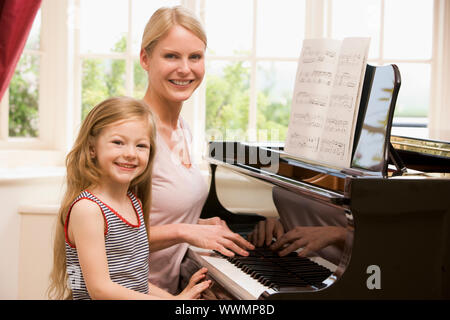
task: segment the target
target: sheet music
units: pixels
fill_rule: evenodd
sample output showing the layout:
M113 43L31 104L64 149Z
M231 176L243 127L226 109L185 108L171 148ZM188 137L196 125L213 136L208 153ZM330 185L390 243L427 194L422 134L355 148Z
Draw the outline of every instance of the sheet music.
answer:
M370 40L369 38L345 38L344 40L320 39L308 39L304 40L301 54L299 59L290 119L285 147L285 151L291 155L345 168L350 166L354 132L365 71Z

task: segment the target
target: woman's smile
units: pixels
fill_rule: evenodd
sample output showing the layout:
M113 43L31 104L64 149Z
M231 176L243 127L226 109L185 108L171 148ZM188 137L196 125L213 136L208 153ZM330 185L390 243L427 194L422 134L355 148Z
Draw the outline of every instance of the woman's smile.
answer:
M195 80L169 80L171 83L177 86L184 87L192 83Z

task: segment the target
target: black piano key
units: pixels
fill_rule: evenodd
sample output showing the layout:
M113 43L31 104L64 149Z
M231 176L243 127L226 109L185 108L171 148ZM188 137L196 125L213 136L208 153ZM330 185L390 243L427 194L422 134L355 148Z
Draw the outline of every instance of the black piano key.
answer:
M276 266L264 265L258 265L252 264L250 265L246 265L243 267L242 268L243 271L249 273L249 274L253 272L274 272L283 273L286 271Z
M274 271L283 273L287 271L279 266L267 264L246 264L245 267L252 270L267 271Z
M304 287L310 285L318 286L333 273L330 270L305 257L300 257L294 252L280 258L278 253L271 250L267 247L259 247L249 251L249 256L242 256L237 254L233 257L227 257L219 253L219 255L226 259L247 274L261 283L271 288L294 287Z
M331 273L320 272L316 270L299 270L291 269L290 271L293 273L303 276L326 276L326 277Z
M271 274L272 272L278 274L283 274L287 272L283 271L285 270L265 267L250 266L248 269L247 273L251 275L251 274L256 273L264 275L267 274ZM295 275L291 273L292 277L293 276Z
M245 263L239 262L234 265L240 268L263 268L267 270L274 270L283 271L284 269L274 264L267 263L263 263L247 262Z
M332 274L331 271L323 271L311 269L309 270L301 270L293 268L294 269L286 269L288 270L296 275L301 277L320 278L326 279L328 277Z
M292 286L290 287L298 286L302 287L303 286L307 286L308 284L307 282L302 280L302 279L286 277L281 277L278 275L274 276L270 276L262 277L260 282L264 285L281 286Z
M300 268L292 267L289 267L285 268L287 271L298 274L309 274L324 275L328 275L332 272L318 269L310 268Z
M281 268L282 266L278 264L274 263L270 261L261 260L259 261L245 260L247 261L240 261L235 264L239 264L246 265L265 266L269 266Z
M279 273L269 273L259 272L255 272L251 274L252 277L258 280L260 279L264 280L268 280L272 282L279 281L291 282L300 281L304 282L303 280L297 277L291 276L293 275L288 276L284 275L280 275Z
M238 258L234 258L233 261L245 263L247 262L251 263L252 262L258 262L256 263L262 262L266 262L273 263L273 261L269 261L269 260L257 257L242 257Z

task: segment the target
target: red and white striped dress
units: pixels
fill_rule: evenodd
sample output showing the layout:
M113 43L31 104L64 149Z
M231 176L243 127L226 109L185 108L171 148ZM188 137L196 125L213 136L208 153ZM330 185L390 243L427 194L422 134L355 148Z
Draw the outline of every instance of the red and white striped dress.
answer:
M134 225L130 223L117 212L99 199L87 190L85 190L75 199L70 208L65 222L66 254L66 265L69 278L69 285L73 294L73 299L90 299L84 280L79 262L77 250L75 246L69 242L68 235L68 226L71 210L74 204L82 199L87 199L97 204L100 208L106 222L105 241L105 246L108 263L109 274L112 281L132 290L147 294L148 292L149 249L147 233L145 226L142 208L140 203L133 193L128 192L128 196L132 204L138 218L138 224Z

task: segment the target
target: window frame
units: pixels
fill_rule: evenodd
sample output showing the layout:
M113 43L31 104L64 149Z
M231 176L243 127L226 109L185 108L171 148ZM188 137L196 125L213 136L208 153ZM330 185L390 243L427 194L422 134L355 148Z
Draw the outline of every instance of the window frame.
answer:
M443 0L434 0L434 7L433 46L433 58L431 80L430 105L429 107L428 122L429 135L431 139L450 141L450 129L448 121L450 118L450 108L446 107L450 102L450 93L448 89L450 86L450 63L449 59L450 53L450 2Z
M79 51L77 20L77 0L43 0L41 8L41 51L39 109L40 133L39 138L6 138L9 129L0 122L0 167L28 166L40 166L63 165L65 155L72 145L81 120L81 59L76 55ZM450 129L448 123L450 111L444 107L450 100L450 93L446 89L450 87L450 62L447 58L450 54L450 3L444 0L434 0L433 33L433 49L431 67L431 82L428 124L430 139L450 140ZM200 162L205 143L206 80L184 105L182 115L190 125L193 135L193 150L197 151L192 157ZM327 34L330 23L326 18L330 7L327 0L306 0L305 37L321 37ZM253 69L251 73L251 96L249 111L249 129L256 131L256 116L257 112L256 99L256 66L259 61L296 61L298 57L293 58L279 57L255 57L251 64ZM133 66L135 59L139 58L138 53L131 52L131 45L127 45L127 52L119 55L125 55L127 72L125 87L128 95L133 93ZM196 12L203 21L205 16L205 0L182 0L181 4ZM0 118L8 117L8 109L6 105L8 97L7 92L0 103ZM207 61L228 59L232 60L241 59L249 61L249 57L213 57L206 55ZM256 28L257 9L257 0L249 0L255 3L253 7L255 20L252 25ZM256 48L256 29L253 38L252 53ZM128 38L133 32L131 24L131 17L129 17L129 25ZM127 15L131 15L131 8ZM130 38L127 44L131 44Z
M75 78L75 104L76 108L73 122L74 127L79 127L81 120L82 92L82 63L83 59L91 59L95 58L102 59L112 59L125 61L125 87L126 95L133 96L134 81L133 78L134 74L133 65L134 61L140 58L138 54L132 52L132 5L132 0L127 0L128 4L128 12L127 16L128 22L128 29L126 37L127 44L126 51L119 53L103 53L99 54L95 53L81 53L80 48L80 28L77 28L75 32L75 54L74 72ZM81 4L80 0L75 0L74 4L76 9L77 15L81 15Z
M133 33L132 24L133 0L128 0L128 15L127 50L121 53L104 53L100 54L88 53L80 53L80 31L77 27L74 34L74 54L75 58L74 67L74 115L72 123L73 128L77 129L80 125L81 121L82 93L82 60L90 58L111 59L125 60L125 87L126 95L133 96L134 86L134 62L140 60L139 52L132 52L132 37ZM201 162L201 152L197 152L202 145L199 141L203 138L204 122L204 116L200 111L202 107L204 112L204 100L201 93L205 91L202 88L204 80L202 84L196 91L190 99L184 103L181 114L188 123L191 129L193 138L193 146L192 150L195 150L191 156L196 163ZM185 6L194 12L198 12L200 5L200 0L180 0L180 5ZM73 0L78 16L80 13L80 0ZM144 30L137 30L141 34ZM74 130L73 135L77 134Z
M428 113L432 113L431 106L431 98L434 94L434 87L431 85L433 76L433 64L435 64L436 58L435 41L436 37L433 31L432 48L430 59L415 59L393 58L385 58L384 55L385 29L385 24L384 24L386 12L385 5L386 0L380 0L380 26L378 48L378 58L369 58L367 62L371 64L380 65L396 64L400 63L429 65L430 69L430 95L428 103ZM393 123L393 131L401 133L405 131L398 128L407 128L407 130L416 129L421 130L422 134L426 134L429 121L429 117L398 117L394 116ZM326 0L327 11L326 16L327 23L326 34L327 37L332 37L332 16L333 0ZM436 13L435 9L438 1L433 1L433 23L432 30L435 30L435 27L438 22L436 19ZM421 134L418 130L417 135Z
M133 32L143 33L143 30L133 30L133 0L127 0L127 10L128 28L126 36L126 49L124 52L104 53L81 53L80 46L80 28L76 29L74 37L75 44L74 46L75 52L74 75L75 81L74 85L75 97L75 104L76 108L73 123L75 127L79 126L81 122L82 90L82 63L83 59L91 59L95 58L102 59L108 59L123 60L125 63L125 83L124 83L126 95L133 96L134 84L134 65L135 61L139 62L140 58L140 52L133 52L133 47L132 43L133 39ZM181 0L180 4L195 9L196 1L192 1ZM74 4L77 15L81 15L81 4L80 0L74 0Z
M42 123L41 118L46 115L42 107L44 98L42 97L42 93L44 86L41 76L43 74L47 71L45 64L45 52L42 48L42 42L43 44L42 36L40 36L40 42L39 49L30 49L24 48L22 53L20 59L26 55L38 57L39 59L39 80L38 87L39 85L38 104L38 137L9 137L9 85L6 90L0 104L0 149L10 148L19 149L38 149L46 146L49 141L45 141L45 127ZM42 35L43 25L41 18L40 35ZM45 13L43 9L39 9L41 12L41 17L43 18Z
M252 43L249 55L230 56L206 54L206 62L220 61L227 62L235 62L237 61L248 62L250 66L249 111L248 118L247 137L249 142L253 142L257 141L257 115L258 111L257 100L257 66L259 62L292 62L297 63L298 56L293 57L279 56L263 56L257 54L258 18L258 0L249 0L253 2L252 9L253 9L252 16ZM305 0L305 16L308 16L308 11L319 12L322 5L323 0ZM317 20L313 19L305 18L305 39L309 34L313 35L319 29ZM202 114L206 114L206 104L205 100L206 92L206 78L200 91L203 97L203 104L200 108ZM207 0L201 0L200 5L200 18L205 25L205 5ZM203 123L203 134L197 138L197 144L201 145L201 141L205 141L205 123Z
M71 33L74 29L72 0L63 1L57 0L43 0L40 8L41 12L40 46L39 51L40 59L39 82L39 136L31 138L21 137L8 137L9 124L8 93L3 97L1 104L1 114L2 118L0 144L0 167L8 167L30 166L34 167L47 166L63 166L64 156L67 151L70 139L70 114L73 109L72 92L73 81L71 77L73 73L71 58ZM25 53L30 50L24 50Z
M450 36L449 28L444 28L443 23L450 24L445 19L449 20L449 4L446 5L445 0L433 0L433 25L432 56L428 59L398 59L384 58L383 53L384 29L384 21L385 15L384 4L386 0L380 0L381 12L380 16L381 22L379 56L375 59L371 59L367 61L378 64L403 63L418 63L430 65L431 74L430 93L430 100L428 106L428 117L418 121L408 121L409 117L397 118L394 124L406 121L406 125L412 127L416 126L432 128L437 125L437 115L442 114L444 109L443 101L445 101L443 88L450 86L448 78L444 79L437 70L442 70L445 59L437 56L447 56L450 51L449 44L443 40ZM206 55L207 61L222 61L226 62L237 61L245 61L250 63L250 98L248 128L248 133L256 133L258 108L257 103L256 75L257 63L261 61L297 61L298 57L293 58L279 57L261 57L256 54L257 23L258 15L258 0L253 0L253 28L251 52L249 56L218 56ZM329 37L332 33L332 0L305 0L305 38ZM205 23L205 0L201 0L200 16ZM201 115L206 112L205 101L200 107ZM197 138L199 145L205 138L203 129L203 135ZM256 134L248 136L250 141L256 141ZM203 97L206 91L204 84L200 91ZM434 136L429 132L430 138L440 138ZM440 129L444 128L444 124L440 124Z

